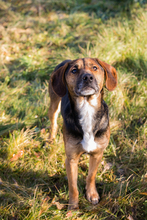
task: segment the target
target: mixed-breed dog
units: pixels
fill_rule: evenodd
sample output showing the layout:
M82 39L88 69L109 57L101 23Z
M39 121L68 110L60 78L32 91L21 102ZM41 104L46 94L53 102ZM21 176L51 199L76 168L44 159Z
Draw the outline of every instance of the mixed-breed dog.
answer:
M88 175L86 181L86 195L88 200L94 205L98 203L100 198L96 188L95 179L98 167L103 155L104 150L108 145L110 137L109 116L107 104L103 101L103 86L105 85L108 91L113 91L117 84L117 73L115 68L108 64L98 59L90 58L82 58L84 59L70 60L65 60L56 67L51 76L49 84L50 105L49 110L49 117L51 124L49 141L55 139L57 131L57 118L61 108L63 120L63 134L66 156L66 170L68 179L69 197L69 202L68 209L78 209L78 190L77 186L78 170L78 162L80 157L83 153L87 153L90 155Z

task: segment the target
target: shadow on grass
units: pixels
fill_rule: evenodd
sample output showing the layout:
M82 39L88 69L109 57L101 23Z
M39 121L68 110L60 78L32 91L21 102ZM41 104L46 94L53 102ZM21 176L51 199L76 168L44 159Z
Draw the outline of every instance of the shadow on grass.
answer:
M126 59L115 63L114 65L116 69L119 68L125 71L126 69L128 73L129 72L133 72L133 73L137 78L139 80L143 80L141 79L147 78L147 73L146 75L147 69L147 61L142 57L140 57L137 59L133 57L131 58L130 57L126 58Z
M24 128L25 126L25 124L23 123L16 123L12 124L0 125L0 137L10 135L8 134L13 132L12 131Z
M3 195L0 198L0 203L4 202L5 199L8 204L15 202L15 201L19 202L20 197L22 197L22 201L26 199L33 199L35 195L37 199L38 196L38 201L42 202L42 198L44 195L49 196L52 200L55 196L59 197L59 200L62 200L62 204L66 202L67 205L67 201L64 201L64 198L61 198L59 191L61 192L65 192L65 188L67 188L67 178L66 178L64 173L60 173L53 175L50 176L47 171L44 174L41 170L39 171L35 171L26 169L21 167L22 168L13 169L8 165L5 164L0 166L1 175L0 176L0 183L1 187L4 191ZM34 195L35 191L36 188L38 190L38 194ZM14 198L12 201L10 198L11 198L12 193ZM10 192L10 197L9 199L9 194Z
M14 80L15 81L20 79L21 80L25 79L27 81L33 81L38 78L42 82L46 81L44 80L49 80L50 75L54 68L53 65L49 65L48 67L31 70L28 70L30 65L31 64L27 64L27 62L23 62L22 60L18 59L14 60L13 60L8 64L6 64L7 67L9 71L10 77L12 74L12 80ZM4 81L4 79L1 79L1 81Z
M40 16L44 13L48 13L52 11L57 11L55 12L62 11L68 13L81 12L85 12L90 14L95 13L96 16L101 19L106 20L112 17L123 15L121 14L125 12L124 16L128 15L128 18L131 18L131 9L135 6L133 5L137 4L137 6L144 7L145 3L146 5L146 0L142 1L143 0L132 1L134 0L122 0L124 1L116 0L101 1L95 0L94 1L88 0L82 0L76 1L78 0L69 1L71 0L61 1L56 0L54 1L48 1L50 0L40 2L38 1L31 1L27 2L24 0L22 1L14 0L12 5L9 7L12 11L16 12L20 12L24 14L25 15L36 15ZM2 14L5 15L4 11Z
M15 180L19 182L17 182L20 186L22 185L28 188L33 188L37 186L43 190L43 192L47 192L53 196L54 196L54 194L59 192L58 190L63 187L63 185L67 183L67 179L66 179L64 174L63 173L57 174L50 176L49 175L47 171L44 173L43 174L41 170L39 171L35 171L26 169L21 167L21 168L15 170L14 168L13 170L7 165L3 166L5 167L1 167L1 177L3 181L7 181L10 183L15 183Z
M52 209L57 209L56 204L52 203L53 200L58 201L64 205L63 209L66 209L67 201L60 195L59 190L64 194L65 190L65 187L67 187L67 181L63 173L50 176L49 177L48 172L42 173L42 171L38 171L28 170L22 168L12 169L7 165L0 166L0 186L1 190L0 199L0 204L4 207L9 208L10 206L13 212L1 212L0 208L0 216L2 217L4 213L5 218L8 217L8 219L22 219L22 216L28 216L33 208L37 214L37 212L42 209L42 205L46 202Z

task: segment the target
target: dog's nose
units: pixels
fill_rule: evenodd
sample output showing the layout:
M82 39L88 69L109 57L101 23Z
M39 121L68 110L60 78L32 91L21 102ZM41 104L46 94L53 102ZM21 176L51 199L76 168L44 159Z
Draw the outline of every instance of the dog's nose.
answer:
M83 77L83 81L88 82L92 82L93 80L93 76L90 74L84 74Z

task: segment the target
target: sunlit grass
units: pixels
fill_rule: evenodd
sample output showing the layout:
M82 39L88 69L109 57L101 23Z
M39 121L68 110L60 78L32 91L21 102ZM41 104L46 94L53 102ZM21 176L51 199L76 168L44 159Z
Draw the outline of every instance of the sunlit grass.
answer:
M146 147L147 125L146 119L147 93L147 27L147 16L146 5L138 1L133 5L133 1L123 1L122 3L115 1L98 1L82 0L48 1L12 1L0 1L1 7L0 15L1 19L0 32L0 191L0 215L2 219L101 219L130 219L146 219L147 215L146 209L147 181L147 151ZM88 155L83 155L79 163L79 177L78 181L80 210L72 213L67 213L68 195L68 186L65 168L65 158L62 129L62 119L60 114L58 121L59 127L56 141L51 144L47 143L50 123L48 117L49 98L48 93L48 81L51 73L57 64L66 59L76 59L82 57L96 57L114 66L118 72L118 87L112 92L105 91L104 98L109 107L111 134L110 142L98 170L96 181L101 198L100 202L97 206L93 206L85 199L85 184L89 159Z

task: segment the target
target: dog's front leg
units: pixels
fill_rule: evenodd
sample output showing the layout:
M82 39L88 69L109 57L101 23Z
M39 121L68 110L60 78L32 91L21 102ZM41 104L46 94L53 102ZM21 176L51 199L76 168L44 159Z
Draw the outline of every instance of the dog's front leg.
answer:
M79 156L75 157L77 158L71 159L68 157L67 156L66 163L66 169L68 180L69 196L69 205L68 207L69 211L71 209L77 209L78 207L78 198L79 194L77 186L78 170L78 166Z
M94 154L90 155L89 168L88 174L86 182L86 193L88 201L89 201L94 205L98 203L100 198L98 193L96 189L95 179L98 167L99 164L102 158L103 154L103 152L99 154Z

